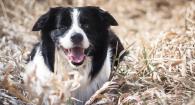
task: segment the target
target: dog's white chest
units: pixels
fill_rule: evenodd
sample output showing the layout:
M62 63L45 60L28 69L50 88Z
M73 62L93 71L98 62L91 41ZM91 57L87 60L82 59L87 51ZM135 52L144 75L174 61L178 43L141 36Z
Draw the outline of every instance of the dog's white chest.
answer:
M94 79L92 81L91 78L89 76L92 66L92 62L90 58L86 58L86 60L82 66L78 68L73 68L69 65L68 61L65 65L65 69L63 70L68 70L63 72L67 72L67 74L68 74L72 72L77 72L77 80L80 85L81 86L77 89L71 92L73 97L78 100L79 100L81 100L77 102L75 103L80 104L80 101L83 102L84 102L88 100L93 93L101 87L109 78L111 70L111 59L110 61L111 54L109 49L107 52L107 56L102 67L100 71ZM53 74L48 68L45 63L42 55L41 54L40 48L38 48L35 55L33 60L28 63L24 77L24 81L26 80L27 83L28 78L34 75L36 76L36 80L34 82L31 87L34 92L38 95L42 94L44 91L44 85L52 78ZM81 103L83 104L85 103Z

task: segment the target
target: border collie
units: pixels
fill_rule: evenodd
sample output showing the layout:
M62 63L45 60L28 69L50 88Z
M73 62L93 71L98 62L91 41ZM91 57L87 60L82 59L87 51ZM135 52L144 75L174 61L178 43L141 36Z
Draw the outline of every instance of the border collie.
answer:
M48 79L50 73L54 72L55 54L55 48L61 49L65 56L65 60L67 64L64 65L66 69L74 71L75 70L79 72L83 77L80 81L80 87L75 91L73 96L77 99L83 101L76 104L84 104L96 90L97 90L109 79L111 72L112 67L114 63L114 57L118 58L124 48L119 39L110 29L110 26L117 26L118 24L116 20L107 12L98 7L88 6L86 7L58 7L52 8L38 19L33 28L32 31L41 31L41 41L35 46L30 55L28 65L32 65L32 64L36 66L36 74L42 83ZM30 70L26 72L31 72Z

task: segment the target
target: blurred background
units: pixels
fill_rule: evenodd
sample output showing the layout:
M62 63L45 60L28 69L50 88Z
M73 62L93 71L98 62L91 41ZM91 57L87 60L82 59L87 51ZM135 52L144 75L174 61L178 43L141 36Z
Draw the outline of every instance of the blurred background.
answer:
M158 104L165 105L169 104L176 105L182 105L184 104L195 105L193 97L195 94L195 33L195 0L0 0L0 76L0 80L5 82L1 82L0 89L1 93L7 94L10 90L9 85L6 84L5 77L6 71L10 70L10 74L9 78L17 84L22 84L22 78L19 72L24 71L25 61L34 44L38 42L40 37L39 32L31 32L32 27L38 18L52 7L61 6L65 7L86 6L98 6L113 15L120 25L112 28L115 33L119 36L125 46L130 53L121 64L117 72L115 77L117 77L116 81L120 81L121 85L119 89L120 93L113 97L105 95L108 102L113 101L114 104L126 104L128 103L137 105L148 104L154 105ZM8 99L5 95L0 94L0 103ZM15 90L21 91L19 87ZM21 95L19 99L24 100ZM9 96L16 96L14 93ZM26 93L21 93L25 96Z
M138 36L142 36L149 40L155 38L160 32L164 32L168 30L180 28L181 30L185 25L185 15L186 9L192 1L190 0L170 0L172 1L166 0L125 0L121 1L115 0L10 0L1 0L0 17L1 15L1 27L8 27L0 32L12 31L13 30L18 31L22 31L22 33L17 32L13 34L25 34L23 33L27 32L25 36L19 35L18 39L19 38L28 40L29 38L26 39L25 37L31 37L31 35L35 35L38 33L31 33L31 29L33 25L38 18L40 16L44 13L49 10L50 7L62 6L66 7L71 6L86 6L88 5L99 6L109 12L115 17L119 24L119 27L113 27L115 32L122 38L123 38L125 42L131 42L135 39L134 37ZM32 38L30 41L35 42Z

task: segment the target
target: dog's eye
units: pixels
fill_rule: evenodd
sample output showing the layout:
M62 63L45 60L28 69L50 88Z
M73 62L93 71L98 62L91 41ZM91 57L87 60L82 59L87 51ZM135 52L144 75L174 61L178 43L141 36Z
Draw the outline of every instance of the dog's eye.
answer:
M51 34L52 37L57 37L63 34L63 30L62 32L60 29L56 29L52 31Z
M62 30L67 30L69 28L67 26L63 26L58 29Z
M89 28L89 24L85 23L86 24L82 24L81 27L88 29Z

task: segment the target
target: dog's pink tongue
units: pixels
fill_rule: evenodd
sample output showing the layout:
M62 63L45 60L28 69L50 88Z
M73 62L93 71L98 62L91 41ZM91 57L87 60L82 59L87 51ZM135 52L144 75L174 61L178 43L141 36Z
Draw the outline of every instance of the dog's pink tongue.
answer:
M76 48L72 48L70 54L69 59L73 62L77 63L81 63L84 59L85 55L84 54L83 48L75 47Z

